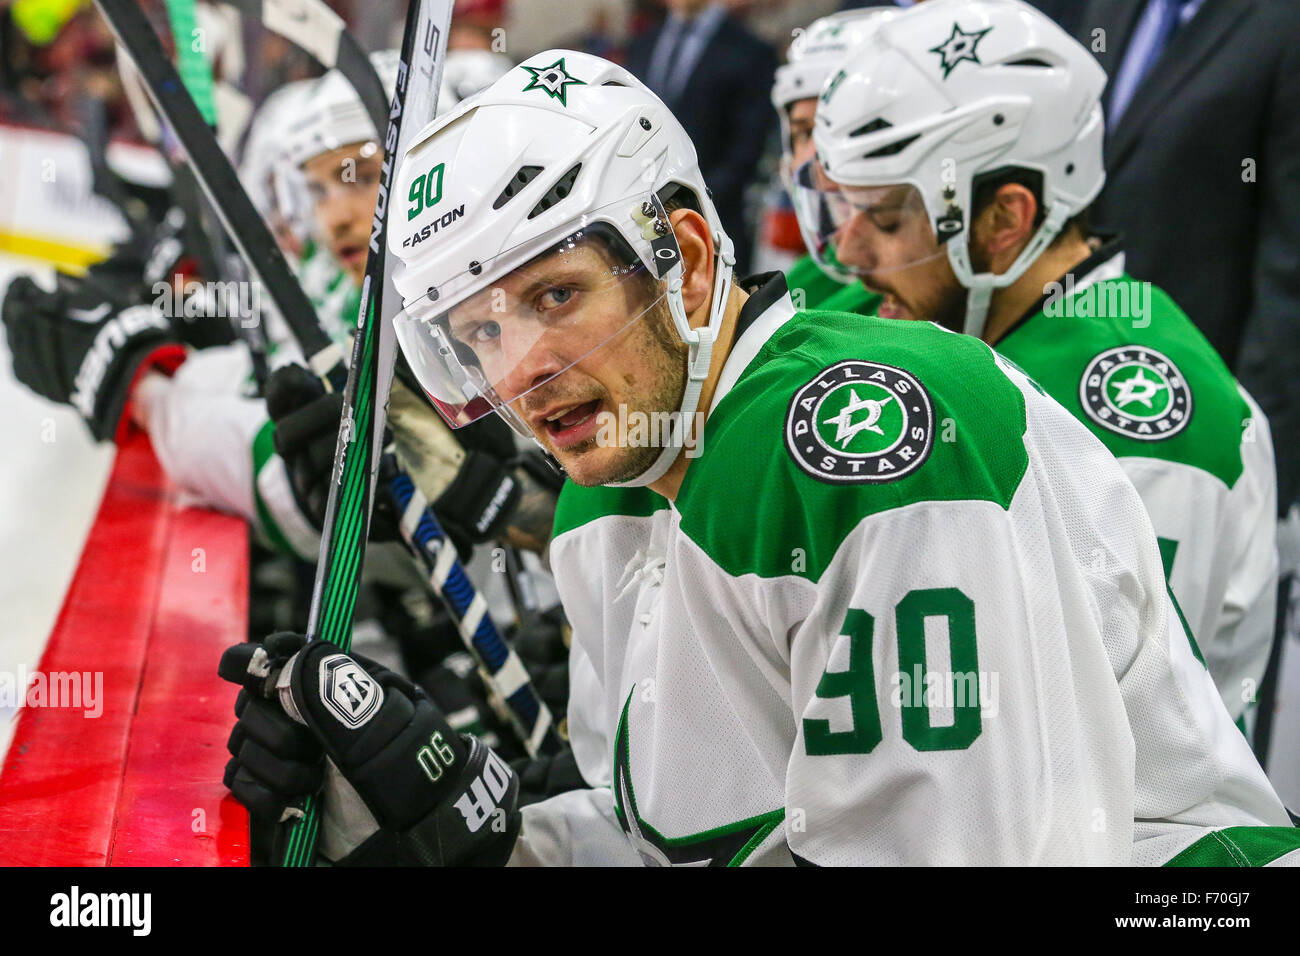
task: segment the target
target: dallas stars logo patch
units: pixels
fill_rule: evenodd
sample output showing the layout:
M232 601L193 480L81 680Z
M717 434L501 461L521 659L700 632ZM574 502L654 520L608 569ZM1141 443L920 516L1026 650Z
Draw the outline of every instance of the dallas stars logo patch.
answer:
M551 98L558 99L562 105L567 106L567 87L573 85L586 85L585 82L567 73L564 57L560 57L555 63L543 68L521 66L533 76L522 91L540 89L547 93Z
M833 484L890 482L917 470L930 455L934 428L934 413L928 392L914 376L901 369L878 363L848 359L826 369L794 394L788 413L785 434L786 449L799 467L816 479Z
M968 33L962 30L960 26L954 22L951 37L928 51L938 54L941 59L941 66L945 80L959 63L966 61L981 64L976 51L980 40L991 31L992 27Z
M1124 346L1110 349L1094 357L1087 366L1080 381L1079 392L1082 407L1090 419L1108 430L1144 441L1163 440L1177 434L1187 426L1193 410L1192 393L1184 377L1171 360L1153 349L1137 346Z

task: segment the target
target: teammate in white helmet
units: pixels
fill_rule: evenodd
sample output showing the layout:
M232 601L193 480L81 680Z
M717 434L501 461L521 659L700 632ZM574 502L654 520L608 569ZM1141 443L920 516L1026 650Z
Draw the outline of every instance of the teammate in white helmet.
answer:
M988 0L935 0L883 23L839 64L818 105L815 139L822 170L805 165L803 179L828 178L837 189L800 191L836 214L820 239L836 244L840 262L885 296L881 316L932 320L982 339L1026 370L1115 454L1141 495L1155 529L1172 591L1233 719L1241 719L1253 706L1272 645L1276 593L1275 472L1267 419L1203 336L1165 292L1126 274L1120 239L1095 235L1085 213L1104 183L1100 97L1105 75L1088 51L1028 4Z
M149 432L155 450L171 479L207 504L242 515L276 547L309 561L315 559L325 494L312 470L328 469L320 445L334 445L330 423L323 420L307 435L297 428L290 468L276 448L275 428L263 399L254 394L248 350L241 344L190 351L181 364L171 351L167 363L146 359L149 345L177 345L164 316L154 315L127 325L128 339L103 374L81 399L96 434L103 439L121 431L123 410ZM271 222L282 224L281 234L291 236L309 220L313 228L301 244L295 269L325 331L345 349L355 321L382 156L373 124L344 76L333 70L321 78L285 88L271 98L251 128L244 176ZM488 507L502 479L482 472L444 428L446 453L439 458L438 474L450 480L462 469L460 488L474 491L451 511L474 522L475 509ZM63 348L34 348L33 360L68 363L75 374L99 328L82 321L69 327L87 336L62 335ZM268 307L264 312L273 367L303 360L285 324ZM371 58L383 84L391 91L396 82L397 54L387 50ZM30 326L37 339L69 320L60 307ZM460 92L466 92L495 64L478 60L460 76ZM271 404L292 410L302 389L284 388L285 402L270 394ZM250 316L205 318L196 325L258 320ZM32 306L15 298L8 313L18 321ZM507 438L496 451L507 458L515 454ZM106 308L98 320L113 322L114 308ZM290 201L305 195L309 208ZM95 288L77 295L99 296ZM460 101L452 93L447 108Z
M792 173L814 157L813 126L817 98L827 79L847 53L865 37L873 25L898 13L897 7L874 7L846 11L821 18L796 34L789 48L787 63L777 68L771 98L779 117L782 149L781 177L790 195L807 254L785 272L793 298L802 290L803 304L810 308L873 314L880 298L857 282L857 277L836 264L833 243L827 241L823 212L816 194L795 187Z
M281 160L284 129L303 109L316 80L300 80L288 83L269 94L250 122L238 168L240 180L253 205L266 221L282 250L295 262L311 232L311 212L300 175L291 175L292 170Z
M403 352L432 400L456 427L496 412L555 454L572 479L562 492L550 557L573 630L569 735L589 786L517 811L513 776L479 741L456 734L414 687L379 671L364 727L322 674L339 664L336 647L285 640L254 654L229 651L222 673L246 686L271 750L248 782L275 810L323 783L312 758L323 749L337 770L323 785L322 853L334 862L576 864L1164 863L1222 827L1287 823L1287 815L1221 705L1167 595L1158 547L1137 493L1111 455L1029 379L980 343L925 324L794 309L782 278L733 282L730 251L687 138L665 105L623 69L592 56L557 49L538 54L418 135L399 166L389 240L406 309L397 324Z

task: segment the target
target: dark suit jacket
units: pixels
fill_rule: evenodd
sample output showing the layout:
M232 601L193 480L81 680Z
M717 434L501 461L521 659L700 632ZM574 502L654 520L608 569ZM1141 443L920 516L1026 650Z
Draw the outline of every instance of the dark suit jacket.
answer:
M1049 16L1065 30L1072 33L1077 29L1086 5L1086 0L1027 0L1030 4Z
M776 67L775 52L729 14L709 40L676 102L668 104L692 140L699 156L699 165L729 236L736 244L740 269L747 266L752 241L751 230L744 222L744 191L754 178L769 130L776 119L769 97ZM644 82L661 27L634 39L629 48L627 69Z
M1294 0L1206 0L1194 18L1181 29L1141 83L1116 129L1108 129L1106 147L1107 184L1094 210L1094 222L1124 231L1130 273L1164 288L1192 318L1269 416L1279 468L1279 506L1284 512L1300 491L1300 4ZM1075 33L1114 79L1145 0L1091 0ZM1096 49L1097 30L1104 30L1105 52Z

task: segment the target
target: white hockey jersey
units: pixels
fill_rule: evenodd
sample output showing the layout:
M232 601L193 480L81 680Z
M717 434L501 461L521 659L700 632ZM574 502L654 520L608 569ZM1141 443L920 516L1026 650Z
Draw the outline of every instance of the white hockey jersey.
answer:
M280 550L314 562L319 548L319 536L296 503L283 462L274 451L272 426L263 399L252 397L252 364L244 344L193 351L171 380L157 381L137 395L148 422L152 445L170 478L205 504L244 517L266 541ZM346 346L358 305L360 291L324 248L309 243L294 270L327 332L340 346ZM304 360L282 319L269 307L267 325L272 367Z
M694 459L674 504L643 489L565 487L557 516L550 560L573 631L569 730L578 765L592 786L526 808L513 864L533 864L1163 864L1226 827L1287 827L1287 815L1226 711L1168 597L1159 550L1142 502L1112 455L1056 402L981 343L934 325L795 311L777 278L750 296Z
M1232 717L1240 720L1257 697L1274 635L1278 571L1276 477L1270 432L1266 417L1192 322L1161 290L1124 274L1124 256L1112 242L1075 268L1073 276L1009 330L994 346L1026 371L1112 451L1139 492L1157 533L1167 580Z

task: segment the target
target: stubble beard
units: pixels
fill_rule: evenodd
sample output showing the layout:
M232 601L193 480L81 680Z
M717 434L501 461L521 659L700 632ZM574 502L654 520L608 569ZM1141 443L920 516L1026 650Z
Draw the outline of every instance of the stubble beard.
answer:
M632 334L622 346L628 353L647 356L645 376L652 385L647 396L627 395L627 414L638 413L670 412L679 409L686 386L688 347L678 336L673 324L667 298L663 297L651 308L642 321L634 325ZM580 468L566 469L572 481L586 487L623 483L639 477L653 466L663 449L652 445L645 447L623 447L600 472L592 474L575 474ZM598 439L594 437L564 450L564 457L573 457L575 465L590 452L598 448Z
M934 280L931 294L925 297L930 301L920 301L915 309L909 306L907 318L914 320L932 321L946 329L960 334L964 330L969 290L958 282L950 268L944 268ZM975 272L983 271L988 267L973 262Z

